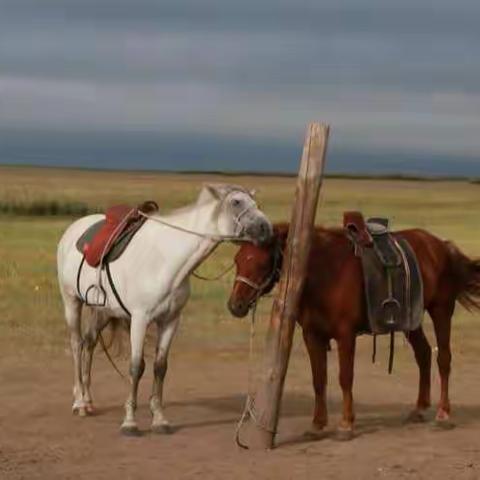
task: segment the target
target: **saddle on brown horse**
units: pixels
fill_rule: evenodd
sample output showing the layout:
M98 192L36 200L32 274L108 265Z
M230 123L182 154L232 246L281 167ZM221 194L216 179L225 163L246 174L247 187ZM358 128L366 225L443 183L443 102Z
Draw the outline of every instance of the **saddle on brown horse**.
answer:
M389 371L393 360L393 333L398 331L407 332L417 329L421 324L424 312L423 297L423 284L421 274L416 257L409 243L399 235L390 232L388 219L382 218L370 218L366 223L360 212L344 212L344 227L354 246L355 254L361 259L363 272L368 319L371 335L391 333L391 355Z

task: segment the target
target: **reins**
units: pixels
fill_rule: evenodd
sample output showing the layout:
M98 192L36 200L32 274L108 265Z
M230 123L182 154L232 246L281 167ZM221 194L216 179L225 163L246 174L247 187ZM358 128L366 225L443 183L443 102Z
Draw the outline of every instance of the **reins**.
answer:
M235 263L230 264L225 270L221 271L221 273L216 275L217 276L210 277L206 277L193 271L191 274L194 277L200 280L207 281L216 281L220 279L228 273L235 267Z
M138 212L145 218L156 222L173 229L186 233L190 234L217 242L232 241L236 241L238 242L243 241L248 242L252 240L243 238L241 236L231 235L222 235L207 233L198 232L194 230L179 226L166 221L156 216L149 215L142 212ZM241 214L242 215L247 211L242 211ZM234 218L237 222L238 217Z

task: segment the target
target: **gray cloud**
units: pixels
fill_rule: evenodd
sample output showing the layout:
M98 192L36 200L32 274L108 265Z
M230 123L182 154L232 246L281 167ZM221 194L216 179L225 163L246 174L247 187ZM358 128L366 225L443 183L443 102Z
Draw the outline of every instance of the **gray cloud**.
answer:
M317 1L280 0L232 2L220 0L161 2L150 0L41 0L0 0L0 132L14 130L71 132L80 131L149 131L167 133L191 132L196 135L261 138L273 141L298 139L307 120L318 118L333 123L333 147L369 151L419 152L423 154L459 155L475 159L480 158L480 64L478 60L480 2L470 0L425 2L409 0L401 2L343 0L327 5Z

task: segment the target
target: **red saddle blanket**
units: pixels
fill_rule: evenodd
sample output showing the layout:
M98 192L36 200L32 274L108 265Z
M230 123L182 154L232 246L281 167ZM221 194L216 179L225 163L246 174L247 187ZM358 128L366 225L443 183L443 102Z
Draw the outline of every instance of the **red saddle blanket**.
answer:
M84 240L81 248L87 262L91 267L97 267L103 259L106 259L111 250L118 242L122 238L129 232L138 230L145 220L145 217L141 216L139 212L148 213L158 210L158 207L155 202L149 201L137 207L133 207L128 205L117 205L109 208L105 213L105 220L100 222L96 228L92 231L93 237Z

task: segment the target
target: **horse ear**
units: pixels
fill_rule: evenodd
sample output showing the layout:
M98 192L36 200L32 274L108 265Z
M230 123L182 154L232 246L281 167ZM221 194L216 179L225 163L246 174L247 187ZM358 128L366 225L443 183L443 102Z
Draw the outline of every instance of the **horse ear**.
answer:
M249 192L250 196L253 198L255 198L257 191L255 189L251 189Z
M236 185L231 184L215 183L208 183L204 184L204 188L215 198L219 200L223 200L227 195L235 191L242 192L248 195L251 193L243 187Z
M205 184L204 187L215 199L221 200L224 198L224 194L222 190L218 184L214 184L210 183L209 184Z

